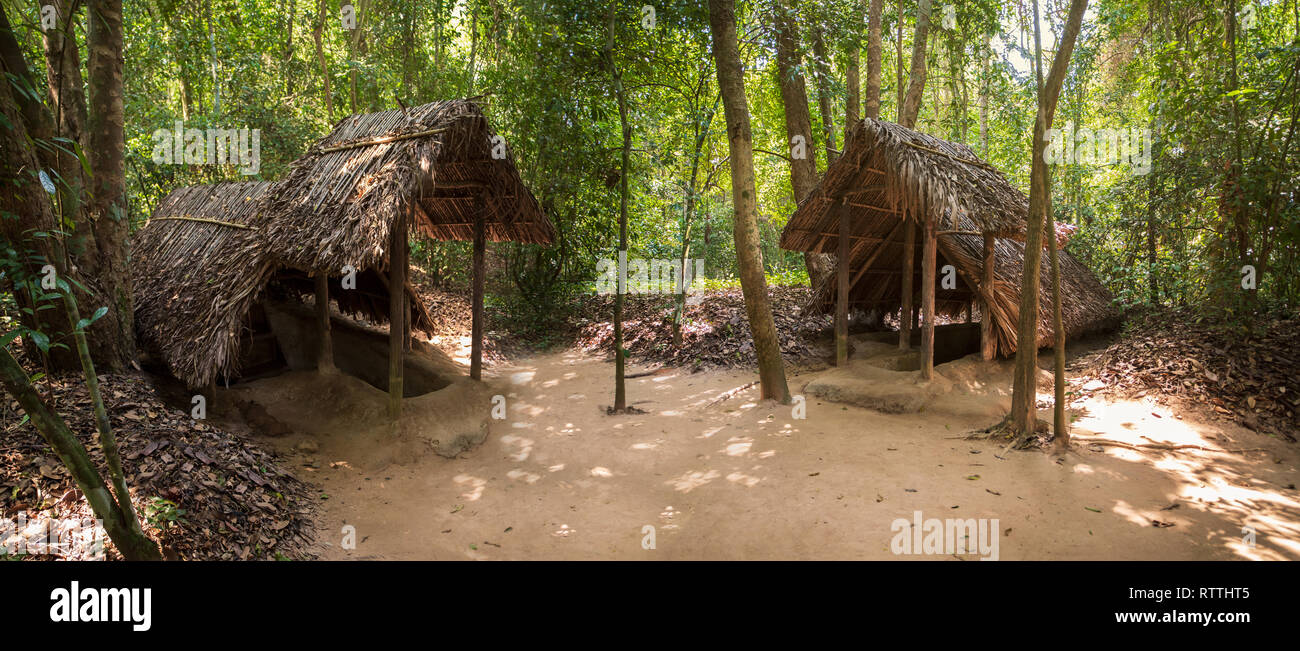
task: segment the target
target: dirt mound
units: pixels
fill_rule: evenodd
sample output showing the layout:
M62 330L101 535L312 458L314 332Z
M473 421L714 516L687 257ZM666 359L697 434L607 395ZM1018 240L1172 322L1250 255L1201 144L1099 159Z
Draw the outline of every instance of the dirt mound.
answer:
M976 418L995 418L1009 412L1014 360L999 360L984 362L977 354L935 366L932 381L922 381L916 363L917 351L901 353L891 346L871 346L867 343L866 349L875 351L876 355L860 355L853 358L846 368L828 370L806 385L805 391L810 395L827 400L894 414L925 412ZM1039 390L1051 391L1052 374L1039 370Z
M1127 398L1151 394L1158 402L1207 410L1257 432L1278 435L1294 442L1297 434L1296 414L1300 407L1300 319L1293 317L1258 321L1248 327L1232 324L1204 312L1187 309L1158 309L1131 314L1125 333L1105 350L1079 358L1071 367L1083 376L1080 381L1083 391L1108 393Z
M230 389L237 401L256 404L291 433L286 444L318 450L332 463L344 462L355 467L381 467L392 462L404 462L429 450L442 456L452 457L482 442L488 435L493 392L487 385L461 378L436 391L404 399L400 438L394 441L387 414L388 394L355 377L337 372L323 374L312 371L299 371L259 380Z
M252 559L311 559L314 542L312 487L283 470L280 461L257 444L164 403L150 378L143 374L100 375L101 390L119 446L133 504L152 537L163 539L165 551L170 558L213 560ZM94 517L58 457L24 418L15 400L7 399L0 406L0 426L6 433L0 449L0 516L16 519L21 512L30 520L40 512L59 519ZM106 477L88 392L78 375L42 380L37 387L78 436ZM107 557L119 558L110 543Z

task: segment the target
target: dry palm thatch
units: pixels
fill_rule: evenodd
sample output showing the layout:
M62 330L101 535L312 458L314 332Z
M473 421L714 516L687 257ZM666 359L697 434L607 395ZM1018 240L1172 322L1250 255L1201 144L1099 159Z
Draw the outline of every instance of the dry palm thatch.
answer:
M310 270L286 269L265 237L269 220L259 203L276 185L269 182L233 182L178 188L162 200L148 223L134 234L132 242L133 276L137 329L148 347L160 353L174 375L198 388L218 376L236 373L238 354L248 312L273 280L284 291L302 296L315 295ZM377 273L358 272L356 291L343 292L336 281L331 295L342 312L386 324L388 315L388 291ZM428 329L433 322L426 308L410 286L406 287L413 327Z
M783 232L780 244L783 249L799 251L835 252L825 244L838 235L838 214L842 212L859 228L866 230L873 224L907 218L918 224L931 219L939 231L969 230L1024 241L1028 199L995 168L979 159L968 146L943 140L890 122L867 118L853 126L841 157L827 170L819 186L802 201ZM1055 237L1058 247L1063 246L1074 228L1060 224Z
M936 312L955 318L971 301L978 301L983 265L983 233L996 235L993 315L999 353L1014 353L1023 258L1028 199L997 170L979 159L969 147L910 130L893 123L866 118L854 127L843 155L828 170L820 186L803 201L786 226L779 245L788 250L835 253L839 244L839 219L849 220L850 305L893 312L902 304L901 287L905 219L918 224L933 219L938 233L937 266L954 265L960 279L955 290L936 289ZM1111 326L1117 316L1112 297L1088 269L1062 249L1061 262L1063 321L1069 338ZM1052 340L1050 283L1043 283L1040 298L1039 344L1048 345ZM1046 245L1064 246L1075 227L1058 223L1054 237L1044 238ZM922 237L916 237L913 287L919 292ZM836 279L833 274L819 297L823 303L832 300ZM1047 276L1048 256L1043 255L1042 273Z
M473 240L475 219L482 214L487 240L548 244L555 239L554 229L521 179L506 148L495 138L478 104L472 100L450 100L407 109L347 117L294 164L288 177L278 182L225 183L176 189L160 203L149 223L133 236L133 281L139 330L146 344L160 353L174 374L193 386L204 386L218 376L236 373L241 336L250 310L270 283L303 297L315 294L311 277L321 273L337 279L350 266L357 274L355 291L341 291L336 279L330 294L342 311L386 324L388 313L387 269L392 228L408 228L438 240ZM408 284L406 290L413 328L428 328L432 322L427 309Z
M338 270L347 264L359 269L379 266L386 255L391 228L399 224L436 240L472 240L476 213L483 211L487 240L550 244L556 234L531 192L522 182L505 145L494 136L478 104L472 100L450 100L413 107L345 118L292 165L289 175L266 196L266 208L273 217L267 235L282 260L297 268Z
M156 208L153 218L132 236L132 277L137 330L147 346L161 354L175 376L195 386L204 386L222 370L230 370L236 358L244 317L267 283L276 265L258 234L265 223L265 215L258 211L259 201L273 184L264 181L183 187L168 194Z
M1107 330L1117 325L1119 316L1113 297L1088 268L1067 251L1060 250L1059 257L1062 304L1062 321L1067 339ZM1001 239L995 242L994 291L991 309L998 351L1005 356L1015 352L1024 262L1024 244L1016 241ZM965 303L979 300L972 289L978 287L983 276L983 237L956 233L938 240L939 255L956 267L960 280L957 290L950 290L949 313L960 310ZM1046 254L1040 260L1039 320L1037 326L1038 347L1053 346L1053 299L1049 279L1050 261Z

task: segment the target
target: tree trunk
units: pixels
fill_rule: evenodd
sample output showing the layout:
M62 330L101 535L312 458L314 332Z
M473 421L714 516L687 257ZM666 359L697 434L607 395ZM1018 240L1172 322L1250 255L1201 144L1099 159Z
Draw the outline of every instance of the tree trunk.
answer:
M626 97L621 74L613 59L617 3L611 3L609 13L609 25L608 38L604 55L612 79L619 110L622 140L620 184L619 244L618 277L616 283L614 326L615 367L615 396L613 411L619 413L626 411L625 368L626 356L623 345L622 323L627 261L627 231L628 213L631 134Z
M473 97L476 79L476 62L478 38L477 19L477 4L471 3L471 44L469 60L469 92L466 94Z
M74 327L74 340L93 408L101 449L122 518L133 536L143 537L126 482L119 451L99 386L98 379L83 328ZM76 301L71 292L71 285L64 281L58 284L63 293L63 301L69 322L79 325L82 321Z
M897 5L898 16L895 45L896 49L896 75L897 79L896 90L897 97L896 110L896 117L900 124L902 119L905 92L904 85L905 78L903 64L903 0L898 0Z
M109 314L96 322L88 334L92 355L98 367L109 372L120 371L135 359L134 320L130 273L127 266L130 226L125 184L125 159L122 0L91 0L87 34L89 87L88 156L92 178L90 219L93 223L98 252L93 260L85 255L77 260L81 275L95 292L95 307L107 303Z
M881 100L881 81L882 53L881 44L883 0L870 0L868 12L868 45L867 82L865 104L865 111L866 117L876 119L880 118Z
M828 64L829 60L821 26L814 23L811 30L814 57L813 66L814 76L817 87L818 103L825 141L826 159L827 168L837 159L834 122L831 107L831 94Z
M815 147L805 81L800 69L799 36L796 19L797 0L782 0L781 4L774 8L773 15L776 34L778 83L783 103L788 143L793 143L796 136L804 138L803 157L790 156L791 185L796 203L802 202L818 184L815 155ZM828 287L829 277L834 267L834 259L828 254L805 252L804 258L811 288L815 291L813 305L820 308L822 291Z
M1068 449L1070 436L1065 411L1065 333L1063 321L1059 257L1058 249L1054 242L1049 250L1049 260L1052 291L1054 346L1054 433L1057 449L1061 451ZM1055 233L1055 224L1049 195L1046 210L1046 228L1049 233Z
M1147 175L1147 213L1146 226L1147 268L1149 284L1149 302L1153 305L1159 305L1159 290L1157 274L1157 241L1156 218L1156 175L1154 171L1154 156L1152 168ZM1152 120L1152 134L1154 131L1154 120Z
M319 0L318 7L317 20L313 30L313 37L317 59L322 75L324 98L330 123L334 123L334 110L332 98L332 91L329 70L323 49L322 37L327 14L327 6L325 0Z
M987 56L986 55L984 68L981 74L981 78L979 102L979 110L980 130L979 134L981 147L980 156L987 159L989 152L988 109L988 86L989 68ZM988 44L988 40L986 39L986 48Z
M681 265L676 297L676 307L673 324L673 345L679 348L682 344L681 324L683 320L686 306L686 295L689 288L686 278L690 251L690 242L697 201L696 194L699 167L703 146L708 137L712 122L721 99L719 94L705 117L703 124L697 127L690 173L684 205L683 217L682 252L680 258Z
M845 118L843 143L847 144L849 133L854 125L861 119L860 112L861 103L860 74L860 48L856 45L852 45L846 53L847 65L845 73L846 79Z
M1042 156L1048 144L1046 135L1051 126L1057 101L1088 0L1072 0L1068 18L1058 51L1045 84L1040 86L1032 152L1030 201L1025 248L1015 369L1013 377L1012 412L1010 418L1013 431L1023 438L1033 434L1036 427L1037 327L1039 316L1039 278L1046 212L1050 205L1048 170Z
M0 278L0 286L10 290L20 310L18 316L23 326L47 335L51 344L65 343L43 352L32 337L24 337L23 341L30 359L40 359L47 370L53 368L64 370L80 367L69 342L60 341L61 336L71 331L71 324L61 310L39 309L41 290L36 287L42 275L41 269L47 263L63 269L64 254L58 238L43 235L55 232L57 222L49 200L35 172L42 164L31 144L31 135L15 99L20 94L12 91L14 85L7 80L0 84L0 177L10 179L8 189L0 194L0 213L16 217L0 219L0 236L19 253L19 260L24 266L20 274L9 273ZM9 64L6 59L5 71L17 78ZM0 29L0 37L10 33Z
M901 106L899 124L914 129L919 112L926 76L926 52L928 32L930 26L931 0L919 0L917 21L914 38L908 87Z
M740 278L758 364L761 398L770 398L786 404L790 399L776 331L769 304L757 223L757 212L751 130L737 37L733 0L709 0L710 24L718 77L728 129L732 184L735 246Z
M75 35L76 19L70 12L73 7L72 0L58 0L55 4L58 16L56 28L43 32L47 66L47 84L55 122L54 136L69 139L86 149L85 130L87 120L84 84L81 72L80 56ZM56 160L55 169L62 181L56 183L60 214L74 225L65 245L71 255L78 258L89 249L91 258L98 253L93 230L87 221L89 213L82 201L85 180L80 160L76 156L61 150L72 148L65 143L54 154Z

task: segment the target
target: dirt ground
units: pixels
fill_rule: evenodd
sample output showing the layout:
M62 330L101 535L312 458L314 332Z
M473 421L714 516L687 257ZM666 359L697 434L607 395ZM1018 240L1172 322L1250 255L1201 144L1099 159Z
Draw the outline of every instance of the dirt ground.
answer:
M1040 452L1004 452L1001 442L963 439L968 432L992 424L988 417L934 412L894 415L809 398L804 419L793 418L792 407L757 401L757 386L717 403L715 398L756 378L747 371L669 372L628 380L628 399L645 414L607 416L604 409L612 402L612 364L577 352L542 355L493 370L489 385L506 400L506 419L492 421L486 442L454 459L411 453L394 465L376 467L381 439L368 427L324 437L295 434L267 442L295 456L302 477L321 485L320 552L324 559L915 559L976 560L980 554L895 555L891 550L895 519L932 518L997 519L1000 560L1095 559L1207 560L1300 558L1299 451L1296 446L1234 427L1202 423L1147 402L1083 399L1074 429L1079 444L1064 458ZM1208 449L1161 450L1089 445L1088 436L1139 445L1197 445ZM801 390L822 372L790 376L792 392ZM344 549L346 524L355 528L355 549Z

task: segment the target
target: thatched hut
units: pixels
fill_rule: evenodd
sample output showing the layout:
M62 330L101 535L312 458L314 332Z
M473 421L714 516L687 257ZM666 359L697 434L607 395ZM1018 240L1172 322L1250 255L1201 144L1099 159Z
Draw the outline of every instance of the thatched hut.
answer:
M292 293L315 294L320 331L320 363L331 363L328 303L335 300L341 312L359 314L390 326L389 392L400 411L403 350L409 350L410 326L421 327L428 314L410 289L407 270L409 232L440 240L474 240L474 333L471 374L477 380L481 373L482 301L486 240L550 244L556 235L529 189L524 185L503 142L494 135L476 101L456 100L345 118L294 163L287 178L277 182L233 183L177 189L160 203L149 223L134 235L135 287L140 332L158 349L176 376L197 387L235 371L253 308L271 281ZM343 286L344 277L356 285Z
M986 359L1015 352L1028 199L995 168L979 159L968 146L942 140L892 123L868 118L853 126L842 156L828 169L819 186L802 201L785 228L779 245L788 250L834 253L844 262L830 280L837 311L837 334L845 333L848 307L899 312L900 348L910 348L913 302L919 292L921 300L923 375L932 365L934 316L954 316L978 306L982 320L982 349ZM1060 255L1064 323L1071 338L1110 325L1116 315L1110 294L1084 266L1062 249ZM1044 281L1040 298L1039 345L1050 345L1053 335L1050 285ZM1063 247L1074 228L1059 223L1055 233L1044 235L1044 244ZM955 287L941 288L935 271L951 263L958 275ZM1043 254L1041 273L1047 278L1049 257ZM840 346L841 363L848 354Z

